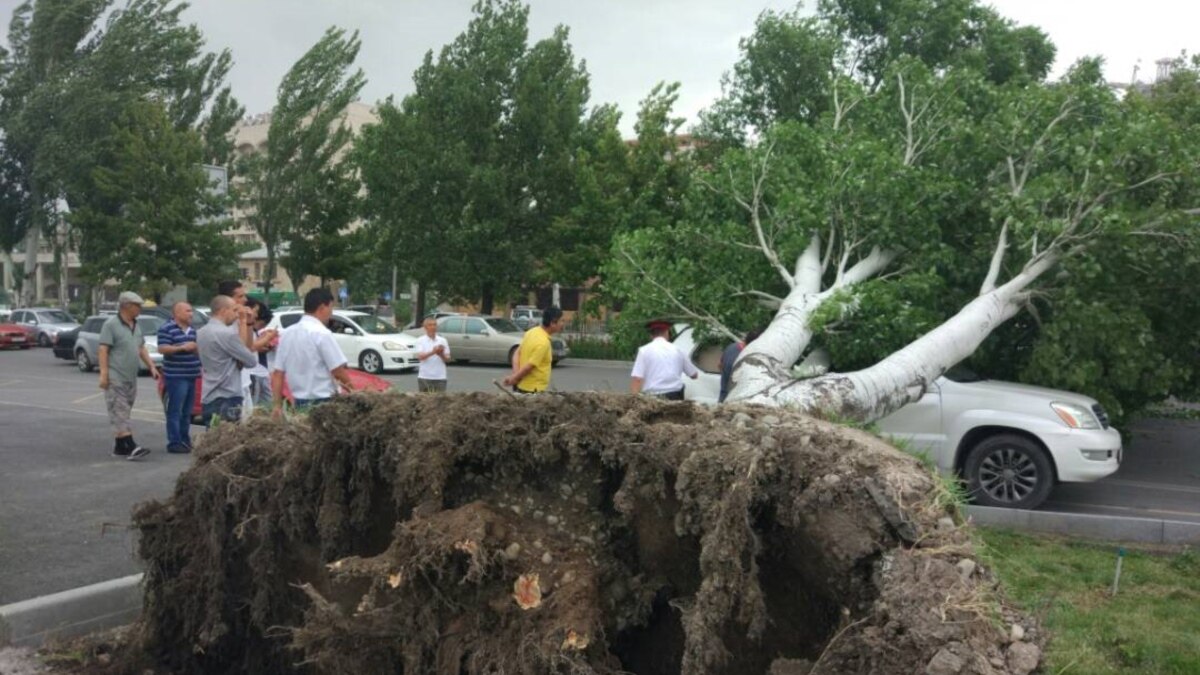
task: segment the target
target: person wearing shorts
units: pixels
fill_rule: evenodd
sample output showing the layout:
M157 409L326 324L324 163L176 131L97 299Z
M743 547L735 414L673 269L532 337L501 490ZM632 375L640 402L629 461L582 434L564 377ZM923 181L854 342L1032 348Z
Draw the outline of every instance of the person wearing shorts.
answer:
M127 291L120 294L118 300L118 313L103 324L99 337L98 360L100 377L99 386L103 391L110 423L114 430L115 440L112 456L136 461L150 452L134 441L131 420L132 409L136 399L139 362L145 364L154 380L160 376L146 348L143 335L137 321L143 302L138 294Z

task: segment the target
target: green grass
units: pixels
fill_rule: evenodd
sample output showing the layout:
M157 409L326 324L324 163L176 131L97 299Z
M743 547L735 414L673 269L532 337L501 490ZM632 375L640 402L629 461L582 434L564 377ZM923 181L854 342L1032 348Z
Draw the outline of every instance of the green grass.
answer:
M567 343L570 350L570 357L584 359L631 361L636 357L636 349L627 348L616 341L584 336L567 338Z
M1119 674L1200 674L1200 556L1193 549L1170 554L1127 549L1118 595L1110 596L1118 549L1117 545L1088 543L995 530L981 530L982 556L1001 578L1009 597L1030 613L1041 618L1050 638L1044 672L1086 675Z

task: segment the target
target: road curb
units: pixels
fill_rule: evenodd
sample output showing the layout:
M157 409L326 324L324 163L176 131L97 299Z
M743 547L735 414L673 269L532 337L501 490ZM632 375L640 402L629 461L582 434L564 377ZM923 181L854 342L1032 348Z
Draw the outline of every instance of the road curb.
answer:
M975 525L1001 527L1065 535L1082 538L1137 543L1177 545L1200 545L1200 523L1159 519L1044 511L1029 511L977 506L966 506L965 511Z
M130 623L137 618L142 606L142 573L0 606L0 646L39 647L51 638L69 638Z

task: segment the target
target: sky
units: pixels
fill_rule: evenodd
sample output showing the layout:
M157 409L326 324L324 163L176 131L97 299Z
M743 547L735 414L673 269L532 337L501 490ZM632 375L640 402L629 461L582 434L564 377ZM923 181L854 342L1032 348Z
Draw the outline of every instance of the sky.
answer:
M622 130L631 136L639 101L660 81L678 81L682 84L677 112L691 121L720 94L720 78L738 59L738 40L751 32L757 15L765 9L791 10L796 0L531 0L530 41L548 36L557 24L569 26L576 56L585 60L591 77L592 103L613 102L623 111ZM333 24L359 32L363 43L358 62L369 80L361 98L371 103L395 94L398 99L412 90L411 76L428 50L438 50L466 28L473 0L194 0L184 15L203 30L212 49L230 48L236 61L229 83L250 114L269 111L283 73ZM1129 81L1137 65L1142 81L1153 81L1156 59L1200 50L1200 1L1184 0L996 0L989 4L1017 23L1040 26L1059 47L1054 73L1060 74L1081 56L1104 55L1109 81ZM20 0L0 0L0 16L7 18Z

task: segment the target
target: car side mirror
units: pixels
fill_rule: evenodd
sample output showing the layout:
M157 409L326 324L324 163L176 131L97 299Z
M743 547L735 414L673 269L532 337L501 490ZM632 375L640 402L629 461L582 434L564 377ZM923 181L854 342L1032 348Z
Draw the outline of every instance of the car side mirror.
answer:
M355 335L356 333L355 329L352 327L345 327L342 332L347 335Z

